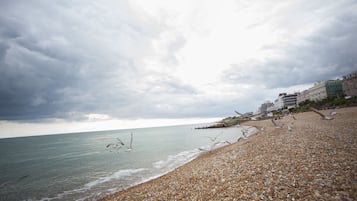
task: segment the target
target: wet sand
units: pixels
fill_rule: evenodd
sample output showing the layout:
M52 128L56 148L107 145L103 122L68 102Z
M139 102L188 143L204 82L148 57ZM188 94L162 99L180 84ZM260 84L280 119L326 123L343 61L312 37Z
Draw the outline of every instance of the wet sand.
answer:
M275 128L270 120L246 122L242 125L258 127L261 131L247 139L213 151L204 153L196 159L185 165L169 173L158 178L103 198L100 200L357 200L357 107L338 109L334 121L321 120L317 114L310 112L295 114L295 121L291 115L277 121L284 124L283 128ZM323 111L327 115L331 111ZM288 125L293 129L288 131Z

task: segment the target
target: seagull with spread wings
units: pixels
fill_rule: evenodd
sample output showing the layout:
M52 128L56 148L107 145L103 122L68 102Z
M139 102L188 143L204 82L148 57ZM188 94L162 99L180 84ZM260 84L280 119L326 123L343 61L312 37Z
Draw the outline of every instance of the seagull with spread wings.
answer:
M124 142L121 139L117 138L117 142L108 144L107 143L106 148L118 151L120 149L124 146L127 148L125 151L128 152L132 151L133 147L132 149L133 137L133 133L131 133L131 138L129 146L126 146Z
M211 137L207 136L207 138L208 138L213 142L215 142L217 139L222 133L220 133L220 134L214 137Z
M131 137L130 144L131 145L127 146L126 152L128 152L132 151L133 147L132 149L133 137L133 133L131 133Z
M333 120L335 115L338 114L334 111L333 111L329 114L331 115L325 115L316 109L312 107L310 107L310 110L321 116L321 119L324 120Z

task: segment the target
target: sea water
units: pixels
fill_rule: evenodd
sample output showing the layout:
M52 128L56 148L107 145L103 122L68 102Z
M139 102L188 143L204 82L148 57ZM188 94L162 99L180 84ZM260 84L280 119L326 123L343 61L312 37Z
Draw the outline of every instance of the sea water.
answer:
M215 143L221 141L235 142L242 135L240 127L236 127L217 129L193 129L203 125L186 125L182 126L176 126L122 130L65 134L40 136L0 139L0 200L77 200L94 199L118 191L154 178L164 174L194 159L203 151L198 148L208 150L216 148ZM117 137L129 145L131 132L133 135L132 149L129 153L124 147L120 149L107 148L108 144L118 142Z

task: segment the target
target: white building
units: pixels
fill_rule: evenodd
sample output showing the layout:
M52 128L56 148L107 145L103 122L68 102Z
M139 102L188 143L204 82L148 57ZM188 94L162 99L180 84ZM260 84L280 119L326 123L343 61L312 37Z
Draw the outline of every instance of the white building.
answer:
M278 97L274 102L275 110L283 109L284 105L283 96L287 95L285 94L287 93L280 93Z
M326 83L326 81L321 81L316 83L315 83L313 87L309 88L308 93L309 100L314 101L318 101L327 98Z
M297 105L297 93L293 93L295 94L287 94L283 96L283 98L284 108L291 109L291 108L295 108Z
M277 110L274 104L273 104L267 108L267 113L270 113Z
M310 97L309 96L309 90L305 90L301 92L300 92L297 97L297 104L301 104L299 103L306 101L307 99L308 101Z
M299 104L304 101L308 100L313 101L319 101L329 97L339 96L342 95L342 85L343 83L339 80L328 80L326 81L322 81L314 83L313 87L312 87L307 90L302 91L298 96L297 99L297 103Z
M278 97L274 102L274 107L270 107L266 110L269 112L276 110L284 109L285 108L289 109L291 108L295 108L297 105L297 98L298 94L296 93L294 94L280 93Z

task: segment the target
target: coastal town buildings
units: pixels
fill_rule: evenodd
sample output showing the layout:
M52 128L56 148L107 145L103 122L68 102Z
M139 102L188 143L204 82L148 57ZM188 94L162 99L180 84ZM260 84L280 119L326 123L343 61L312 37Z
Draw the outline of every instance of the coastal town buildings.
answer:
M297 104L299 104L307 100L313 101L317 101L322 100L328 97L338 97L343 96L344 92L343 89L343 85L341 80L329 80L325 81L322 81L314 83L314 85L310 88L299 93L297 97Z
M344 95L349 96L357 96L357 70L347 75L343 76L343 80L338 79L336 80L328 80L316 82L313 86L308 89L301 91L302 92L292 94L282 93L279 94L277 99L275 99L274 103L267 102L262 104L258 110L265 114L275 111L294 108L298 106L301 103L308 100L311 101L319 101L325 99L329 97L343 97Z
M357 96L357 71L355 71L347 75L343 76L342 85L343 90L345 94L345 95L350 96Z

